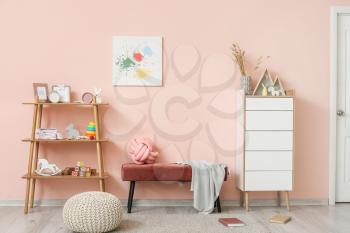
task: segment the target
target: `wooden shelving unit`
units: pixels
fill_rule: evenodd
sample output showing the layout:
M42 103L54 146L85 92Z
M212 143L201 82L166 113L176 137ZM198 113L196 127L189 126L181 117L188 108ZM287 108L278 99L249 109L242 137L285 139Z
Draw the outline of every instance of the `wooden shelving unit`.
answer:
M83 139L85 140L79 140L61 139L54 140L48 139L35 139L33 140L29 138L21 140L24 142L38 142L55 143L66 143L64 142L71 143L81 143L101 142L105 142L109 141L107 139L91 140Z
M24 179L105 179L109 177L108 173L104 172L104 175L102 176L98 175L100 174L95 174L97 175L87 177L86 175L85 177L79 176L64 175L48 176L42 176L35 174L30 175L32 176L28 176L28 174L26 174L23 176L21 177Z
M47 102L43 103L39 102L25 102L22 104L27 105L54 105L58 106L67 105L78 105L85 106L83 105L87 106L100 105L108 105L108 103L89 103L91 104L77 102L63 103L53 103Z
M22 104L27 105L33 105L34 109L33 117L32 122L32 128L31 137L21 141L30 143L29 157L27 173L21 177L27 181L26 185L25 202L24 213L27 214L29 209L33 207L35 193L36 179L53 180L64 179L83 180L98 180L99 184L100 191L105 192L105 179L110 176L104 172L104 168L102 152L102 147L101 143L109 140L100 137L100 124L99 107L105 105L109 105L106 103L96 103L95 98L91 104L79 103L71 102L73 103L64 103L32 102L27 102ZM47 176L41 176L36 174L35 171L37 167L39 147L43 143L95 143L96 145L98 166L98 173L93 176L83 177L79 177L67 175ZM96 140L73 140L65 139L57 140L35 139L35 134L36 128L41 128L42 116L42 111L44 106L58 106L62 107L67 106L85 106L92 107L93 111L94 119L96 123Z

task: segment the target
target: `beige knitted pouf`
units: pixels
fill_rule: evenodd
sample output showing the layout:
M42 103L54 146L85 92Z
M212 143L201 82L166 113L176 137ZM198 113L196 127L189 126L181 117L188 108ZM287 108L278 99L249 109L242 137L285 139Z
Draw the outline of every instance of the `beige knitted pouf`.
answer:
M121 202L118 198L111 194L103 192L85 192L76 195L68 199L64 206L63 211L63 220L66 227L75 232L93 233L97 233L106 232L113 230L118 227L122 219L122 207Z

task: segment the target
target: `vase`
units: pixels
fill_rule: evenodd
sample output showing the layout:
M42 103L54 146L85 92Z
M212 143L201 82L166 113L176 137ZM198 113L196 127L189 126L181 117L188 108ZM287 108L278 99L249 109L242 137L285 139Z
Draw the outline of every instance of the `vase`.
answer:
M240 83L240 89L243 90L244 90L245 94L251 94L252 90L251 91L251 86L252 80L250 76L241 76Z

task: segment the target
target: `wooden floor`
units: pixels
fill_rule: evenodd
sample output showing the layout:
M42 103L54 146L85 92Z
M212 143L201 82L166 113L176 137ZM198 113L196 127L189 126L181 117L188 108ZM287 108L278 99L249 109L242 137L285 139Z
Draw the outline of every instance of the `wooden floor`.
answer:
M246 232L253 233L257 232L262 233L266 232L291 233L350 233L350 204L338 204L335 206L298 206L292 207L291 212L286 211L285 208L273 207L252 207L251 211L247 212L238 207L223 207L223 211L221 214L215 213L208 215L197 214L191 207L135 207L132 214L127 214L125 209L124 219L120 227L116 232L146 232L148 233L157 232ZM63 226L62 219L62 207L36 207L32 209L30 214L24 216L22 207L0 207L0 233L66 233L70 232ZM234 229L224 227L217 222L218 217L238 217L245 221L248 226ZM276 224L270 224L267 219L276 214L286 214L292 216L292 221L284 225Z

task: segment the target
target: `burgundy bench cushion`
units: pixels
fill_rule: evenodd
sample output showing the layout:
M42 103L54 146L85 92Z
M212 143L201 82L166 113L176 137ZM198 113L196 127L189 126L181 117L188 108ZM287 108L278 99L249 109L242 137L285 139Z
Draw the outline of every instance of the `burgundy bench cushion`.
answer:
M121 172L123 182L124 181L182 181L187 182L191 181L192 175L192 169L190 165L186 165L169 163L160 163L139 165L132 163L127 163L122 165ZM227 169L225 169L226 172L225 177L225 181L227 174Z

